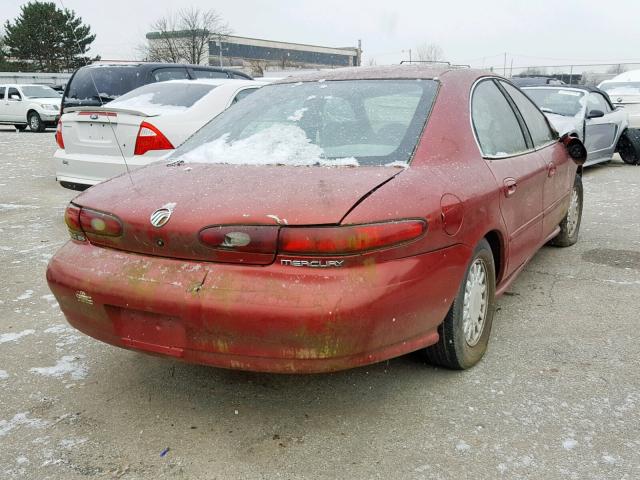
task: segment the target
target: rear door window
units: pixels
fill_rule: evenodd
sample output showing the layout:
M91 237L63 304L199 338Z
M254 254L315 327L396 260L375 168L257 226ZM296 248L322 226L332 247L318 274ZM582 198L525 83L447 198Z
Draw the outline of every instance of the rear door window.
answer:
M525 94L508 83L500 82L516 105L528 128L534 144L536 148L543 146L555 141L556 137L549 125L544 115Z
M493 157L505 157L515 155L528 150L524 134L514 112L506 98L492 80L485 80L478 84L473 92L472 103L472 120L478 142L484 156Z
M213 79L228 78L227 72L213 70L203 69L192 69L193 76L198 79Z
M190 79L186 68L175 67L173 68L164 68L158 69L153 72L153 77L156 82L161 82L171 80Z
M4 86L0 86L0 100L3 100L5 97L5 91L6 87Z

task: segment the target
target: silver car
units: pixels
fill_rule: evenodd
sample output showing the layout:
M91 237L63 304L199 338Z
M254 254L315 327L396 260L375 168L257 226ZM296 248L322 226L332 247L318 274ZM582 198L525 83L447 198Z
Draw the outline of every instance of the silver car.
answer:
M613 106L607 94L597 88L582 86L541 86L521 88L540 108L547 116L551 123L560 134L575 132L582 141L587 149L588 155L585 165L590 165L611 160L614 153L626 147L628 123L628 115L624 110Z

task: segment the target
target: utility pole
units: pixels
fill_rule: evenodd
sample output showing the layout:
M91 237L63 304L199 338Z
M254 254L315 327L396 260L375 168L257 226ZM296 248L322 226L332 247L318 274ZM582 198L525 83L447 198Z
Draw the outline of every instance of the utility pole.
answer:
M222 67L223 65L222 45L222 35L218 33L219 54L219 66Z
M507 54L505 51L504 55L504 59L503 76L507 77L506 76L506 72L507 58Z
M410 47L409 52L409 63L412 63L412 50Z

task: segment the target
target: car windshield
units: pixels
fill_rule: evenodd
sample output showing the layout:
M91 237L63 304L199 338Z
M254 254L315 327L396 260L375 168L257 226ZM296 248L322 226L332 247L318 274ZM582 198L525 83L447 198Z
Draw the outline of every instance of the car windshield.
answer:
M410 160L431 108L437 91L437 82L432 80L346 80L291 83L266 86L244 99L206 125L179 148L169 159L173 162L178 161L204 163L299 165L406 165Z
M33 85L35 86L22 86L21 88L24 94L28 98L54 98L59 99L60 97L59 93L47 86Z
M543 112L556 114L566 116L576 116L583 110L585 95L584 91L573 90L558 88L525 88L524 91L540 108Z
M610 96L615 95L640 95L640 82L608 82L602 84L600 88L609 94Z
M170 112L178 112L186 110L191 107L199 100L214 89L217 86L197 83L173 82L165 82L148 84L123 95L109 105L124 108L134 108L151 109L155 111Z

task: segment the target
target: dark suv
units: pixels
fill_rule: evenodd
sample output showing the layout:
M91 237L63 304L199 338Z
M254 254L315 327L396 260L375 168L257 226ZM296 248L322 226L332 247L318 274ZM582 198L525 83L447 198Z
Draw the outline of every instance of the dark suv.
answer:
M67 83L62 100L62 112L66 107L87 106L99 106L112 100L134 89L149 83L180 79L225 78L248 79L252 81L252 77L242 72L223 68L198 65L163 63L136 63L132 64L99 64L86 66L77 70Z

